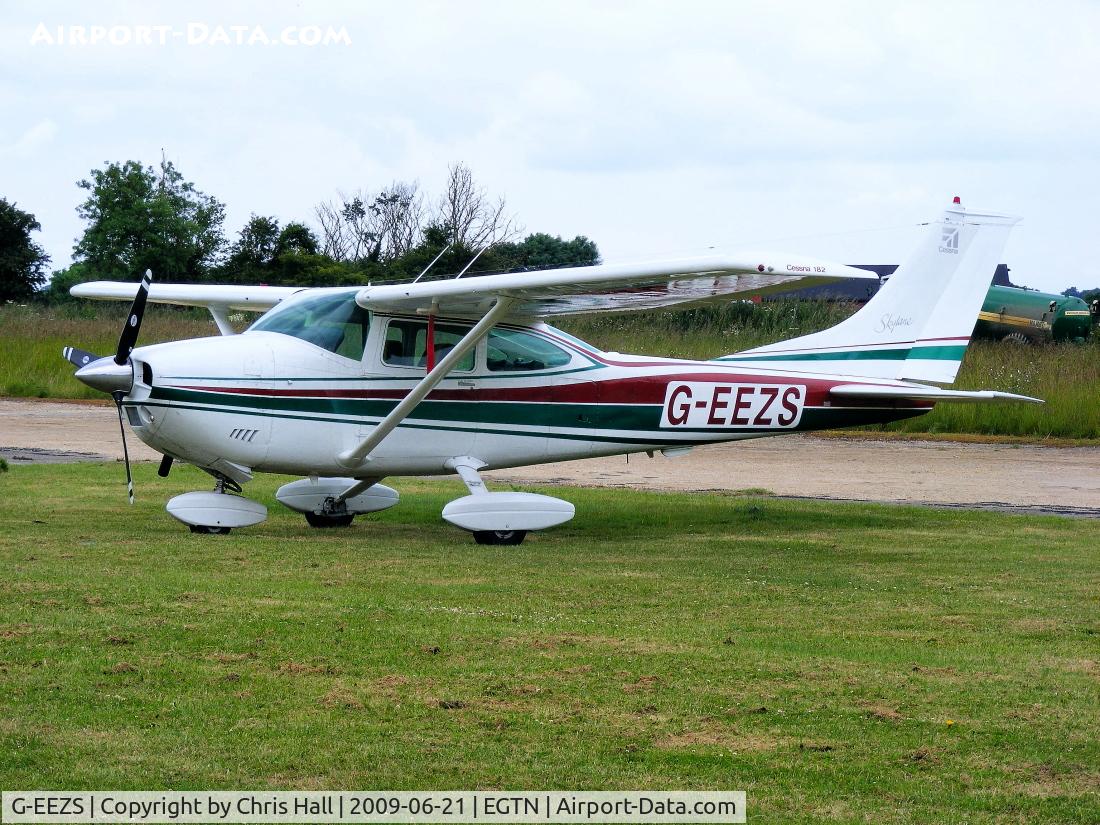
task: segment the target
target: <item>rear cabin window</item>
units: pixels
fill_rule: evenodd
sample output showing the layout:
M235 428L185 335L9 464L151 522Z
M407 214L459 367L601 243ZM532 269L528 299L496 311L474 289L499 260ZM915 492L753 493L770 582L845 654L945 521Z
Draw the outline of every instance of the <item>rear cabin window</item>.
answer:
M355 292L346 292L307 298L277 309L260 318L249 330L281 333L306 341L330 352L357 361L362 359L370 323L370 314L355 302Z
M427 322L412 320L391 320L387 328L382 360L384 364L392 366L409 367L427 367ZM444 324L436 324L434 332L435 363L439 362L469 331L468 327ZM473 370L476 350L470 350L455 367L455 371L468 371Z
M498 372L511 371L532 371L564 366L572 360L568 353L541 337L524 332L504 329L493 329L488 336L487 359L487 366L490 371Z

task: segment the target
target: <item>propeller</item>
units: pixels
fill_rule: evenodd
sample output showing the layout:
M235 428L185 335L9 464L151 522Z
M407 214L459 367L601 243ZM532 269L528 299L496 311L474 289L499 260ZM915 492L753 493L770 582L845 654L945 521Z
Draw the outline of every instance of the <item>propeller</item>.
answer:
M138 335L145 310L152 279L152 271L147 269L136 294L128 316L127 321L120 336L114 360L115 364L122 366L128 362L137 340Z
M115 355L111 357L100 357L81 349L70 347L63 348L63 356L78 368L74 374L77 379L94 388L109 393L115 402L122 439L129 503L134 504L134 490L123 418L123 400L133 387L135 375L131 354L136 344L144 314L152 281L151 270L146 270L131 307L119 339Z

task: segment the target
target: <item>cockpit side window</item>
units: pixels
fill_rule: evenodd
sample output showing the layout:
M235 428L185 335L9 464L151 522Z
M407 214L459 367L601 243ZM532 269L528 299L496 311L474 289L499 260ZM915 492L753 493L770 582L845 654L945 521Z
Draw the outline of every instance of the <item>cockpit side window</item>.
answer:
M487 344L487 366L490 371L534 371L564 366L570 363L571 357L568 353L541 337L516 330L494 328L489 334Z
M338 355L357 361L362 359L370 324L370 314L355 302L354 291L316 296L295 302L261 317L249 330L281 333L306 341Z
M383 347L383 363L392 366L415 367L425 367L427 362L427 325L425 321L394 319L389 322ZM446 324L437 324L434 331L435 362L437 362L466 335L470 328ZM476 350L470 350L454 368L457 372L473 370Z

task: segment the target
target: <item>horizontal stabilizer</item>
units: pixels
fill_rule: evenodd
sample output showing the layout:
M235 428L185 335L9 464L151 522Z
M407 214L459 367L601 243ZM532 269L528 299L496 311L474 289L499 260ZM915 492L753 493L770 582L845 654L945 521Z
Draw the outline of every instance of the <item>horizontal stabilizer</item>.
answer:
M860 384L846 384L832 387L829 392L832 397L883 400L947 401L988 402L1010 402L1045 403L1042 399L1017 394L985 390L975 391L950 390L932 386L917 385L907 386L900 385L886 386L879 386Z

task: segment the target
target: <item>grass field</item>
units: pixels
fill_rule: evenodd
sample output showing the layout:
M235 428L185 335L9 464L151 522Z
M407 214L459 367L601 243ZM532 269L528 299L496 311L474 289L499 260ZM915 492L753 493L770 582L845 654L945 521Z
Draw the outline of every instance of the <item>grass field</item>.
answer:
M1045 405L940 404L932 414L890 425L886 429L894 431L1094 440L1100 438L1100 336L1094 336L1086 346L1062 345L1023 347L986 342L975 342L968 351L955 387L962 389L993 389L1044 398ZM852 305L790 301L763 305L732 304L681 311L627 313L572 319L561 323L562 328L606 350L654 355L704 359L815 331L837 323L852 311ZM0 397L103 398L101 394L72 379L72 367L59 356L63 346L73 344L100 354L112 354L125 318L126 307L73 305L55 309L9 306L0 309ZM212 322L203 310L183 311L152 306L142 328L141 343L217 334Z
M443 503L461 492L456 482L396 480L404 503L344 531L309 531L300 517L274 506L267 524L225 537L193 537L167 516L162 503L171 494L207 486L204 476L185 467L158 481L151 464L137 467L139 504L129 509L118 465L15 467L0 476L0 786L5 788L746 789L751 822L1094 822L1100 820L1100 575L1097 571L1100 525L1095 521L786 501L742 496L659 494L587 489L558 491L578 504L577 520L515 548L479 547L438 519ZM271 506L276 480L262 479L248 490Z

